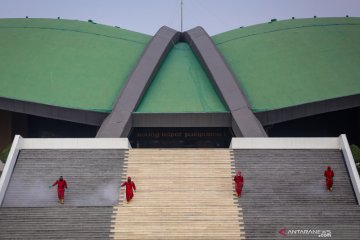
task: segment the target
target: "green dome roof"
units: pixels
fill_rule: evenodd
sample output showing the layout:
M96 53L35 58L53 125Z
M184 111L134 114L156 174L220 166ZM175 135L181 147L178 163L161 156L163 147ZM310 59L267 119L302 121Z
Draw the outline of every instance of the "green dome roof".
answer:
M228 111L217 94L201 65L199 61L193 53L190 47L187 43L179 43L175 45L166 58L141 102L136 111L140 113L193 113L200 112L204 113L211 112L226 112Z
M136 65L152 36L98 24L71 20L41 19L0 19L0 97L74 109L101 112L110 112L116 99L128 77ZM238 80L254 112L262 112L330 99L360 94L360 85L360 18L318 18L281 21L241 28L211 37ZM186 43L179 43L169 52L153 82L138 107L137 112L227 112L226 108L217 95L201 65ZM166 95L166 102L162 101Z
M238 29L217 35L212 38L238 80L254 112L259 112L277 109L351 95L360 94L360 18L317 18L315 19L305 19L274 22Z
M0 97L76 109L104 112L110 112L118 94L151 38L147 35L117 28L86 22L67 20L35 19L0 19Z

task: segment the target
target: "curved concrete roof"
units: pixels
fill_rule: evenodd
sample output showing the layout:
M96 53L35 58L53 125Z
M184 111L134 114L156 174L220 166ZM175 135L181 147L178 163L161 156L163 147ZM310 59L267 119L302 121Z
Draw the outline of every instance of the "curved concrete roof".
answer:
M0 19L0 97L55 106L83 110L102 112L111 112L114 103L128 76L136 64L147 44L150 40L151 36L122 29L86 22L67 20L35 19Z
M360 60L360 18L318 18L310 19L291 20L267 23L234 30L211 37L221 53L237 78L254 112L261 112L290 107L336 98L360 94L360 70L359 66Z

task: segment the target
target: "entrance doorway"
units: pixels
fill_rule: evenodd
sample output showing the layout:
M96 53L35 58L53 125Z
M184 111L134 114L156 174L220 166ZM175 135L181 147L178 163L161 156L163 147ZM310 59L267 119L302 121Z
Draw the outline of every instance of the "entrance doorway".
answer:
M129 136L129 140L133 148L228 148L230 144L231 139L234 135L231 128L209 128L203 127L201 128L133 128Z

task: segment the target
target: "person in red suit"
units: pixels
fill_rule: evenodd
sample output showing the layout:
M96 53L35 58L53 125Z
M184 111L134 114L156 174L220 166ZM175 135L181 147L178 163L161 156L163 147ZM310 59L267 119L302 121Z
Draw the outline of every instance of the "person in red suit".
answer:
M241 195L242 190L244 182L244 180L243 176L242 176L240 171L237 171L237 173L234 178L235 185L235 189L238 197L242 196Z
M54 186L58 185L58 189L57 190L59 202L62 204L64 204L64 200L65 188L67 192L69 190L67 190L68 188L66 180L63 179L63 176L59 176L61 177L51 185L48 187L51 188Z
M129 203L133 197L134 196L133 189L136 193L136 187L134 182L132 181L130 175L127 180L127 182L122 183L121 187L125 186L126 188L126 195L127 203Z
M330 166L329 167L328 165L327 170L325 170L324 175L326 178L326 185L329 192L332 191L333 181L334 173Z

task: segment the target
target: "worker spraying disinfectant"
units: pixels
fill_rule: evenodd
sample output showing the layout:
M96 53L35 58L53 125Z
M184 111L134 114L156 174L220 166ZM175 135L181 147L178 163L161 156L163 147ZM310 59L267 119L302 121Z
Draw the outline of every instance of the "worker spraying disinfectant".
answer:
M57 191L58 195L59 203L64 204L64 200L65 190L66 188L66 192L68 192L68 188L66 180L63 179L63 176L59 176L61 177L51 185L49 187L50 190L52 187L57 185L58 186Z
M133 189L136 193L136 187L134 182L132 181L130 176L129 176L126 182L122 183L121 186L122 187L126 186L126 197L127 203L129 203L133 197L134 196Z

